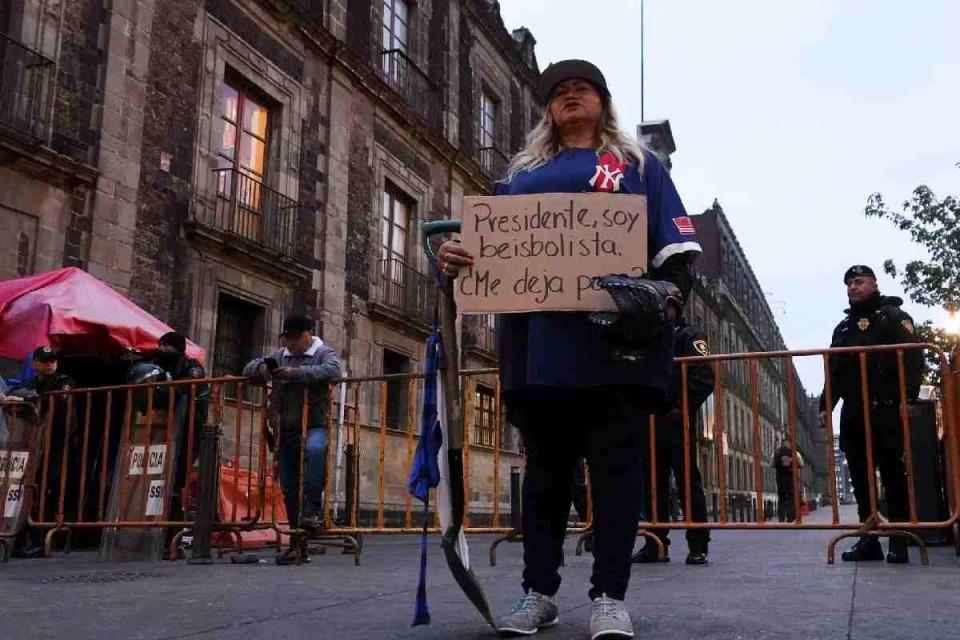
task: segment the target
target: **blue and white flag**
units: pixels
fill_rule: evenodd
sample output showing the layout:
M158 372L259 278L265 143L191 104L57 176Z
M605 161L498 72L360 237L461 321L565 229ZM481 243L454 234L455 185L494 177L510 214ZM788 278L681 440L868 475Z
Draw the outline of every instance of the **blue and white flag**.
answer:
M447 444L447 424L440 366L443 360L443 339L437 329L427 341L423 403L421 418L421 432L407 483L409 493L424 503L424 523L421 541L421 560L413 626L430 623L426 592L427 530L429 526L429 493L431 488L437 488L437 510L442 532L453 523L453 509L450 487L451 482ZM469 570L469 556L465 533L460 529L455 549L465 568Z

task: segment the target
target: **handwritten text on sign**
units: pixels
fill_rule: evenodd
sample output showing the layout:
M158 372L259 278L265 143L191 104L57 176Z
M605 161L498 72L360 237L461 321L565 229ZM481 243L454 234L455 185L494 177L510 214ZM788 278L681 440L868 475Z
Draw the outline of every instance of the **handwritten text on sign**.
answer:
M502 313L556 310L586 311L614 309L612 299L596 285L596 277L612 273L645 274L647 269L647 208L645 196L602 193L513 195L464 197L461 220L462 245L475 257L474 268L461 271L455 286L455 297L460 313Z

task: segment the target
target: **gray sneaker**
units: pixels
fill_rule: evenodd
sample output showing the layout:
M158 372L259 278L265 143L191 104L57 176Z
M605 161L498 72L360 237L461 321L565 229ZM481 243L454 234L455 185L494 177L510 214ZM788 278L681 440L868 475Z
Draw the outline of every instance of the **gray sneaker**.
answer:
M500 620L496 630L502 635L531 635L536 633L539 629L555 625L559 622L557 606L553 597L543 595L534 591L530 591L521 597L510 614Z
M604 594L593 600L589 626L591 640L596 640L600 638L632 638L634 634L632 621L622 601L611 598Z

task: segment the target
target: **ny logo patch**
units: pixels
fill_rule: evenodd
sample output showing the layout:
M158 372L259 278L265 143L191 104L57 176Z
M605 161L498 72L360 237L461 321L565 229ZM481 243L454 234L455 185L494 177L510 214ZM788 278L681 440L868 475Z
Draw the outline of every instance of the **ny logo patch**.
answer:
M626 167L626 163L620 161L611 153L605 153L598 160L595 173L589 181L589 185L596 191L601 192L619 192L620 188L620 183L623 177L623 172Z

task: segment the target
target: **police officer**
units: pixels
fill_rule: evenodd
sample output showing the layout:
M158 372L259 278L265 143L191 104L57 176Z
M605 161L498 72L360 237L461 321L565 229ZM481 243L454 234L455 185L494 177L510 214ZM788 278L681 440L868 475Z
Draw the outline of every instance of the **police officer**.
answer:
M667 400L667 410L658 414L656 420L657 518L659 522L668 522L670 513L669 484L672 471L682 508L686 510L685 487L686 475L683 438L683 386L681 365L674 364ZM713 391L714 375L710 363L696 362L687 366L687 399L689 426L691 497L690 512L692 522L707 522L706 501L698 462L697 432L696 428L698 411ZM697 328L680 320L674 329L674 353L676 357L707 356L709 352L705 334ZM708 529L687 529L686 536L688 546L687 565L706 565L710 537ZM657 546L649 542L631 558L634 563L647 563L660 561ZM669 547L669 529L656 529L655 533L668 550ZM669 554L662 561L669 561ZM650 497L644 492L645 500Z
M798 469L803 469L804 463L798 450L795 459L790 439L784 435L781 441L780 447L773 454L771 466L776 472L775 476L778 496L778 516L779 522L793 522L796 518L793 487L793 469L795 462Z
M186 339L183 334L173 331L165 334L158 339L158 352L151 361L166 371L171 381L192 380L198 380L206 377L205 369L200 362L186 355ZM210 389L208 384L196 385L195 402L195 438L206 420L210 397ZM179 397L189 398L190 392L189 384L175 387ZM194 451L198 450L195 445Z
M199 456L200 436L207 417L211 393L209 384L197 384L194 396L194 417L192 447L188 444L189 424L189 407L191 391L191 385L175 386L175 417L178 435L173 494L175 508L183 507L181 492L186 483L187 468L191 467ZM186 355L186 338L181 332L171 331L158 338L158 352L151 361L163 369L172 381L187 380L199 380L207 377L204 368L200 362ZM192 454L191 460L187 460L188 448Z
M867 402L871 424L874 462L879 469L886 496L888 517L891 522L905 522L909 518L903 455L898 366L895 352L869 353L866 366L869 395ZM850 307L845 318L834 330L830 347L857 347L916 342L912 318L901 309L902 298L880 295L874 271L868 266L856 265L849 268L844 275ZM840 447L847 459L861 523L871 516L864 424L864 417L859 354L834 355L830 360L830 377L832 388L832 404L828 407L825 391L820 400L820 422L825 425L828 411L832 411L838 400L844 400L840 423ZM906 401L911 402L917 398L922 377L922 353L918 350L904 350ZM844 561L882 560L884 555L876 537L863 536L850 550L841 554ZM886 561L890 563L909 563L906 541L901 537L891 537Z
M59 356L56 350L49 346L41 346L34 350L32 357L32 365L37 375L11 391L11 395L40 402L44 394L53 391L66 390L76 385L70 376L59 372Z
M37 375L10 391L10 395L37 403L42 417L48 409L49 404L45 400L45 394L56 391L67 390L75 386L73 379L69 376L59 372L59 356L57 351L49 346L41 346L34 350L32 357L32 366ZM64 430L68 428L72 441L78 434L76 421L66 425L62 402L58 402L58 406L49 436L50 450L42 452L49 460L47 481L46 513L40 515L45 521L55 517L58 502L62 460L64 449ZM28 527L19 535L14 555L21 557L38 557L42 555L42 538L39 531L32 527ZM74 486L67 484L68 497ZM68 465L76 464L68 457ZM42 484L38 474L37 485ZM46 421L41 417L41 423L45 425ZM73 501L65 501L69 504Z
M180 332L172 331L161 336L158 340L158 353L152 360L166 371L170 376L172 380L201 379L205 377L204 368L200 362L186 355L186 337Z

